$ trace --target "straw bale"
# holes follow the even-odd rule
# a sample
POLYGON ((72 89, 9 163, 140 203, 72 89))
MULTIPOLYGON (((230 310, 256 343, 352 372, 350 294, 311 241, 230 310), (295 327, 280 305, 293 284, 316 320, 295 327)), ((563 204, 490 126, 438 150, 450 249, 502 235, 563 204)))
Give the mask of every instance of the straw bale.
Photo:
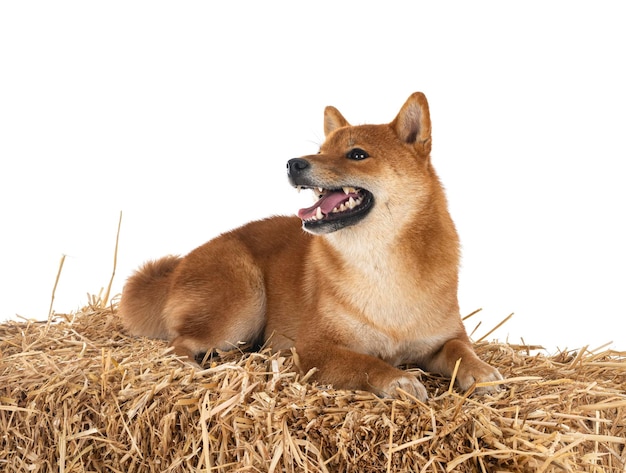
POLYGON ((175 357, 163 341, 128 337, 122 331, 113 306, 106 309, 93 304, 75 314, 57 316, 49 322, 7 322, 0 325, 0 470, 10 472, 181 472, 185 471, 306 472, 622 472, 626 471, 626 353, 606 350, 566 352, 550 355, 523 345, 480 342, 475 347, 481 357, 499 368, 505 379, 495 394, 463 393, 450 388, 450 380, 413 370, 422 379, 432 397, 425 404, 402 392, 398 399, 380 399, 370 393, 342 391, 310 383, 298 373, 291 353, 242 353, 236 350, 206 361, 200 369, 175 357))

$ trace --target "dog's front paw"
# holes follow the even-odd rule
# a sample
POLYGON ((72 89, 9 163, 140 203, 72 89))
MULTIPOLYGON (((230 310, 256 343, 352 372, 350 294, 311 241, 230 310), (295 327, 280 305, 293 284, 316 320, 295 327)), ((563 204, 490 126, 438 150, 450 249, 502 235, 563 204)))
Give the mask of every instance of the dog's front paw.
MULTIPOLYGON (((484 383, 504 379, 497 369, 477 358, 466 363, 463 359, 458 370, 456 379, 459 386, 462 390, 467 390, 475 383, 484 383)), ((497 385, 478 387, 476 391, 493 391, 497 390, 497 385)))
POLYGON ((421 401, 426 401, 428 397, 426 389, 422 383, 414 375, 406 374, 392 379, 389 383, 380 390, 380 395, 386 397, 399 397, 398 389, 402 390, 413 396, 421 401))

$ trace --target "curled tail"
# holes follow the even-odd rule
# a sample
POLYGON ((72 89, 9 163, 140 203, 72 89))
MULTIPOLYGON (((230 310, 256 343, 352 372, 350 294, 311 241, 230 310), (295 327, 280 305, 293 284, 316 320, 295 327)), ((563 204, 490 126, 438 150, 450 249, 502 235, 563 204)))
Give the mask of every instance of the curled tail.
POLYGON ((118 313, 126 330, 132 335, 145 336, 156 338, 169 338, 170 334, 163 313, 168 296, 171 280, 171 275, 182 259, 177 256, 168 256, 158 260, 147 262, 129 277, 124 287, 118 309, 118 313))

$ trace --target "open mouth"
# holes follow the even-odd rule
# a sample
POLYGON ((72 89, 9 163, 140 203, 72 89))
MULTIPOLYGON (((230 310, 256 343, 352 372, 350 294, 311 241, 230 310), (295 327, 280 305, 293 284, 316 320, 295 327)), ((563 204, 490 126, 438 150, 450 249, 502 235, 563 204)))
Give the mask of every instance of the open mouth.
MULTIPOLYGON (((369 212, 373 205, 373 197, 372 193, 364 189, 346 186, 339 189, 310 188, 316 193, 317 201, 313 206, 298 210, 298 216, 303 222, 304 228, 315 233, 328 233, 358 222, 369 212)), ((309 187, 295 186, 298 190, 309 187)))

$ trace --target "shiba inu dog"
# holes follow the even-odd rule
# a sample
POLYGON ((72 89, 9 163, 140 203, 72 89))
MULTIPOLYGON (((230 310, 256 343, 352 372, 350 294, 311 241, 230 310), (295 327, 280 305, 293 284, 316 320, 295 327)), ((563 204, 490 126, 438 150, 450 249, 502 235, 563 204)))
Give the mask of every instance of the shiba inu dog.
POLYGON ((274 217, 251 223, 221 235, 183 257, 169 256, 146 264, 127 280, 119 306, 119 315, 130 334, 169 339, 178 354, 192 357, 210 350, 228 350, 243 342, 269 344, 276 350, 294 347, 303 372, 316 367, 315 380, 341 389, 368 390, 382 396, 395 396, 398 387, 423 400, 428 395, 417 377, 396 367, 405 364, 416 364, 426 370, 451 376, 458 359, 462 359, 455 379, 463 390, 475 383, 501 379, 499 372, 476 356, 460 317, 457 296, 459 245, 456 229, 447 209, 445 194, 431 163, 431 125, 428 104, 423 93, 413 93, 390 124, 351 126, 335 107, 326 107, 324 117, 325 140, 318 154, 292 159, 286 163, 289 182, 298 189, 311 189, 316 199, 313 206, 299 210, 298 217, 274 217))

